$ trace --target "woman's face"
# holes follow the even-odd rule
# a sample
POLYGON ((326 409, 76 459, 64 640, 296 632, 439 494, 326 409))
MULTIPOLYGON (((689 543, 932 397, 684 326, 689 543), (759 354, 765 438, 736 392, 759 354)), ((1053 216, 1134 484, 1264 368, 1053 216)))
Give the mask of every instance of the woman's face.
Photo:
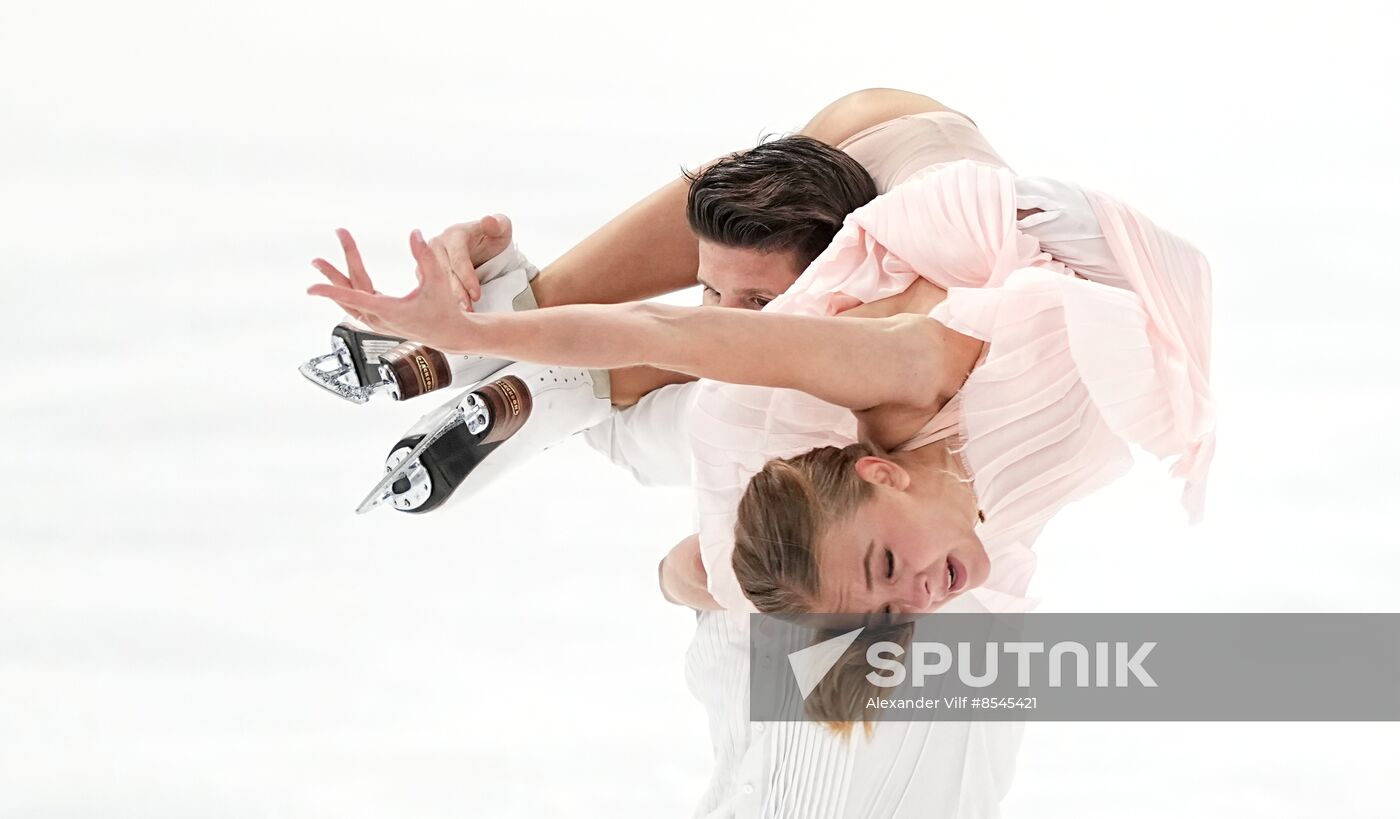
POLYGON ((828 531, 819 546, 819 565, 821 573, 821 611, 881 614, 910 614, 934 611, 958 595, 985 582, 990 572, 990 561, 974 530, 975 504, 960 493, 948 491, 932 493, 911 488, 909 473, 886 459, 866 458, 857 463, 857 472, 873 485, 873 496, 828 531))

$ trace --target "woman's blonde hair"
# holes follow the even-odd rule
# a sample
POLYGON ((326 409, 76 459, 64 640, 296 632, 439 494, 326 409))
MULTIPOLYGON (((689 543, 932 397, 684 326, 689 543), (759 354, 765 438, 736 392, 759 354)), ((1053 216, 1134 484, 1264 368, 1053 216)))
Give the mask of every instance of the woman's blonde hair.
POLYGON ((883 454, 871 444, 859 443, 840 448, 832 446, 815 449, 792 458, 771 460, 750 481, 739 504, 732 564, 742 591, 761 612, 776 614, 812 612, 821 591, 817 544, 835 521, 855 509, 872 494, 872 486, 856 473, 855 463, 863 457, 883 454))
MULTIPOLYGON (((823 447, 791 458, 770 460, 750 482, 738 508, 733 566, 743 592, 761 612, 780 615, 815 612, 821 588, 817 545, 833 524, 873 495, 873 486, 858 475, 854 464, 865 456, 885 456, 885 452, 866 442, 843 447, 823 447)), ((869 700, 883 692, 867 679, 869 668, 864 659, 867 648, 875 642, 892 641, 906 646, 912 634, 912 623, 890 623, 878 618, 866 624, 863 631, 804 701, 805 713, 839 735, 850 737, 852 725, 862 723, 868 736, 880 711, 866 707, 869 700)), ((849 627, 817 632, 813 644, 848 631, 849 627)))
MULTIPOLYGON (((871 497, 875 488, 856 473, 855 465, 862 457, 887 455, 872 444, 859 443, 840 448, 827 446, 787 459, 771 459, 750 482, 739 504, 732 564, 743 592, 761 612, 777 615, 815 613, 821 593, 818 544, 833 524, 871 497)), ((868 679, 869 666, 864 662, 867 649, 874 643, 888 641, 907 647, 913 635, 913 624, 872 615, 863 631, 805 699, 806 714, 841 735, 849 737, 852 725, 863 722, 868 736, 881 709, 867 707, 872 698, 879 699, 883 691, 868 679)), ((831 630, 818 630, 813 645, 850 630, 849 625, 831 630)), ((967 483, 956 473, 945 469, 954 479, 967 483)))

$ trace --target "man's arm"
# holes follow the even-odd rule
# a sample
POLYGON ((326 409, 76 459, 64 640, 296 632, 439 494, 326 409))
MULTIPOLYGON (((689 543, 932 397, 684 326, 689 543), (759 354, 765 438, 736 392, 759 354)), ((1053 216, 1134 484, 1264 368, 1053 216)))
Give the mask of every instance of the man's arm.
MULTIPOLYGON (((689 183, 683 178, 673 180, 616 217, 542 270, 532 285, 539 306, 591 303, 614 303, 644 299, 693 286, 698 265, 697 242, 686 221, 685 206, 689 183)), ((826 106, 799 132, 835 146, 866 128, 897 117, 931 111, 952 111, 936 100, 913 92, 877 87, 848 94, 826 106)))
MULTIPOLYGON (((697 242, 684 215, 689 182, 678 177, 610 221, 540 271, 532 286, 537 303, 542 307, 590 303, 615 303, 645 299, 694 286, 698 262, 697 242)), ((826 106, 799 132, 835 146, 866 128, 897 117, 924 112, 952 110, 932 98, 897 89, 875 88, 849 93, 826 106)), ((657 386, 684 380, 681 376, 645 367, 632 367, 612 373, 613 403, 628 407, 657 386)))
POLYGON ((698 243, 686 220, 685 205, 690 183, 683 178, 677 178, 618 215, 543 269, 532 284, 536 300, 541 307, 590 303, 615 303, 645 299, 694 286, 698 262, 698 243))

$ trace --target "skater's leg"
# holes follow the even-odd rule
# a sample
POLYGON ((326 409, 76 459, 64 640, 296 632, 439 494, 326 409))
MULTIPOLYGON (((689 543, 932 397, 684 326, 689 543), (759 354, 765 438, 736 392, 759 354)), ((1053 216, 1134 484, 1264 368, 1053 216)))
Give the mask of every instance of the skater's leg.
POLYGON ((384 502, 398 511, 420 513, 442 508, 451 499, 462 500, 509 469, 581 431, 603 422, 613 411, 607 397, 607 376, 605 372, 514 362, 422 418, 392 446, 387 461, 389 472, 358 510, 363 512, 384 502))
POLYGON ((635 406, 611 412, 602 422, 585 430, 582 435, 589 445, 606 456, 614 463, 628 470, 642 485, 689 485, 691 477, 689 440, 686 432, 698 382, 671 384, 649 392, 635 406))

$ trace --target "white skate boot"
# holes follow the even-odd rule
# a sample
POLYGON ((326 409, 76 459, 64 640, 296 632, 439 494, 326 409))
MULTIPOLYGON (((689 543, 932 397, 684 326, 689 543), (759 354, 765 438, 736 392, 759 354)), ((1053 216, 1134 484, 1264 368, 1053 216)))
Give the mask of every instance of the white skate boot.
POLYGON ((526 458, 604 420, 612 410, 607 372, 520 363, 509 364, 455 399, 424 416, 393 447, 386 461, 386 474, 356 510, 362 514, 384 504, 403 512, 424 513, 441 507, 450 497, 462 498, 526 458))
MULTIPOLYGON (((510 363, 506 360, 467 355, 447 355, 420 343, 372 332, 347 316, 331 333, 332 352, 311 359, 300 366, 299 371, 311 382, 353 403, 364 404, 374 395, 384 394, 395 400, 405 400, 455 384, 471 384, 481 380, 510 363)), ((537 307, 530 284, 538 271, 512 242, 508 248, 477 268, 482 297, 472 308, 480 312, 516 312, 537 307)))

